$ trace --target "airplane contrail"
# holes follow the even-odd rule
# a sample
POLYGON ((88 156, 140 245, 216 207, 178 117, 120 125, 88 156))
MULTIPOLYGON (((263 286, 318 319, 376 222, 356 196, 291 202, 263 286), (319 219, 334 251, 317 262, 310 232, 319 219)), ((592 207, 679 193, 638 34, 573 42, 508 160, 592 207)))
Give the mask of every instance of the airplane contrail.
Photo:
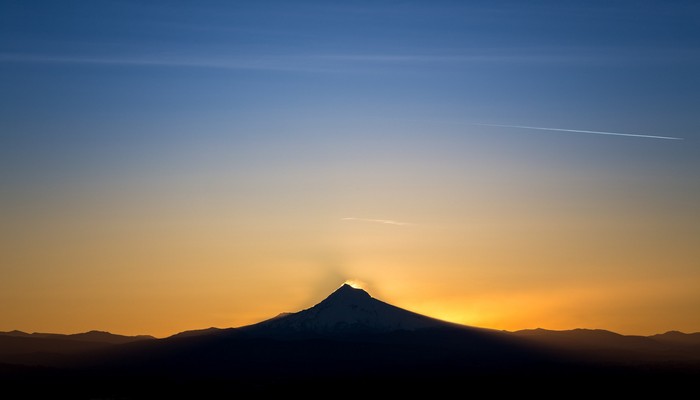
POLYGON ((342 218, 342 220, 349 221, 357 221, 370 222, 384 224, 402 226, 412 225, 410 223, 402 222, 391 220, 377 219, 363 218, 349 217, 345 217, 347 218, 342 218))
POLYGON ((564 132, 581 133, 602 135, 606 135, 630 137, 653 139, 674 140, 683 140, 683 138, 677 137, 663 136, 649 135, 626 133, 587 130, 565 129, 561 128, 539 127, 516 125, 495 124, 479 123, 468 123, 471 125, 494 127, 512 128, 521 129, 552 131, 564 132))

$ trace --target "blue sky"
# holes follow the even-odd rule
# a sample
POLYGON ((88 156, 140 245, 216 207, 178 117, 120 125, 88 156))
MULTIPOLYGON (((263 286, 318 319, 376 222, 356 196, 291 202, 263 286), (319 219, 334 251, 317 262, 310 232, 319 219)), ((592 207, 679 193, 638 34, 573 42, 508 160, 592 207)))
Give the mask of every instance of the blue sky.
MULTIPOLYGON (((653 280, 669 269, 682 278, 697 277, 692 267, 699 257, 691 243, 698 238, 700 140, 700 6, 692 1, 509 2, 391 1, 384 2, 236 1, 5 1, 0 3, 0 207, 6 243, 7 285, 31 282, 31 274, 48 273, 59 281, 77 265, 93 263, 95 255, 79 251, 78 240, 122 241, 126 255, 139 246, 114 233, 120 229, 162 234, 187 215, 180 240, 206 240, 195 236, 199 228, 236 238, 252 230, 271 241, 269 252, 283 254, 282 238, 291 233, 307 239, 302 247, 340 259, 357 278, 377 281, 367 266, 387 261, 351 239, 326 240, 355 219, 399 221, 451 230, 443 243, 422 250, 415 260, 450 252, 449 271, 459 270, 459 235, 479 243, 479 232, 502 232, 497 238, 507 249, 528 229, 544 232, 542 242, 569 234, 602 255, 615 245, 624 250, 634 242, 645 243, 643 254, 633 257, 611 256, 591 265, 580 264, 572 275, 554 275, 566 283, 607 271, 613 281, 633 271, 639 259, 646 259, 641 276, 653 280), (488 126, 473 123, 615 132, 683 138, 677 141, 488 126), (63 245, 76 250, 50 268, 42 260, 26 261, 31 250, 63 245), (671 252, 674 266, 658 265, 671 252), (72 232, 71 240, 55 232, 72 232)), ((480 276, 475 263, 488 263, 499 250, 483 248, 463 270, 480 276)), ((263 270, 275 271, 280 260, 257 259, 244 251, 240 256, 263 270)), ((526 272, 514 258, 492 267, 504 274, 526 272)), ((397 249, 397 239, 381 236, 378 246, 388 253, 397 249)), ((138 265, 149 271, 149 260, 121 257, 120 265, 138 265)), ((543 255, 520 253, 524 265, 537 266, 543 255)), ((406 271, 406 279, 422 277, 416 260, 406 271)), ((458 280, 447 272, 433 276, 437 283, 458 280)), ((700 300, 690 295, 677 301, 687 306, 700 300)), ((546 276, 549 266, 532 273, 546 276)), ((117 272, 96 268, 107 277, 117 272)))
MULTIPOLYGON (((303 124, 316 119, 361 121, 373 118, 438 124, 480 122, 679 136, 694 140, 699 125, 693 115, 698 99, 698 7, 691 2, 615 2, 581 3, 459 2, 147 2, 111 1, 46 3, 12 1, 3 3, 0 66, 2 70, 2 127, 15 152, 44 156, 41 144, 70 153, 84 146, 97 146, 92 151, 112 151, 114 139, 125 145, 178 140, 199 141, 203 135, 219 136, 217 126, 226 129, 231 120, 267 120, 273 115, 303 124), (182 116, 205 125, 195 135, 180 128, 182 116)), ((522 135, 526 132, 483 129, 493 135, 522 135)), ((226 132, 227 136, 243 135, 243 128, 226 132)), ((533 140, 548 140, 548 135, 539 134, 533 140)))

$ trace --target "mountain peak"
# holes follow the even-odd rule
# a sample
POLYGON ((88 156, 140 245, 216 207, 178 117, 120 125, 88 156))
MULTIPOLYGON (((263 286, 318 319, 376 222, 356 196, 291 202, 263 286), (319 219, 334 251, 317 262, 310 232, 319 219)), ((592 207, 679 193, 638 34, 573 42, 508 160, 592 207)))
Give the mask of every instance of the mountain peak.
POLYGON ((271 319, 252 326, 246 329, 269 334, 278 334, 283 336, 291 334, 307 334, 318 335, 360 333, 375 333, 402 330, 411 330, 444 325, 446 323, 390 305, 374 298, 364 290, 345 283, 322 301, 311 308, 295 313, 271 319))
POLYGON ((356 288, 347 283, 345 283, 325 299, 321 304, 328 301, 336 301, 340 300, 345 301, 359 301, 363 300, 372 299, 371 295, 363 289, 356 288))
POLYGON ((360 288, 357 288, 346 282, 337 290, 346 290, 350 289, 355 290, 359 290, 364 292, 364 290, 360 288))

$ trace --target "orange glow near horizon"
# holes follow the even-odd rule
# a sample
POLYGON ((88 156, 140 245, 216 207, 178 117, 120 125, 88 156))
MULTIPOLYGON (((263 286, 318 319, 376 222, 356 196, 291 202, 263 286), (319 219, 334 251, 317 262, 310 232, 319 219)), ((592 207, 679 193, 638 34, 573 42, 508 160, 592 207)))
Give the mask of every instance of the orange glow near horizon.
MULTIPOLYGON (((113 215, 104 214, 97 209, 65 207, 53 219, 18 213, 14 231, 2 240, 3 265, 13 265, 0 280, 0 331, 13 330, 72 333, 96 329, 125 334, 152 334, 160 337, 191 329, 240 326, 314 305, 345 282, 367 290, 373 297, 416 312, 459 323, 508 330, 540 327, 554 329, 599 328, 632 334, 651 334, 671 330, 700 331, 698 291, 700 280, 689 255, 698 253, 692 240, 680 241, 675 237, 658 237, 631 220, 627 229, 601 230, 606 221, 575 216, 568 224, 538 218, 538 208, 530 208, 530 218, 501 212, 501 219, 480 216, 479 208, 457 220, 457 210, 443 209, 443 213, 425 214, 420 218, 397 215, 394 219, 415 222, 407 226, 344 222, 333 209, 319 212, 313 219, 281 212, 264 218, 229 213, 226 208, 210 208, 205 215, 184 214, 175 197, 167 207, 124 201, 121 206, 110 205, 113 215), (675 268, 658 269, 658 265, 671 265, 675 268)), ((355 215, 375 215, 365 210, 355 215)))
MULTIPOLYGON (((420 268, 412 271, 410 279, 397 268, 388 265, 384 268, 358 269, 356 276, 371 277, 367 282, 352 279, 344 282, 368 291, 375 298, 415 312, 458 323, 502 330, 515 330, 541 327, 548 329, 600 328, 628 334, 653 334, 670 330, 697 331, 693 321, 682 307, 669 311, 664 304, 681 304, 694 294, 695 282, 681 279, 650 280, 621 277, 607 281, 582 281, 572 285, 548 285, 542 277, 533 277, 522 285, 494 276, 489 277, 474 270, 463 272, 456 268, 451 278, 446 280, 420 268)), ((257 279, 247 280, 256 284, 236 284, 236 277, 214 280, 209 275, 196 278, 175 275, 141 274, 138 283, 124 274, 119 280, 102 281, 95 275, 87 274, 75 283, 94 285, 91 292, 84 292, 78 297, 46 279, 33 301, 6 311, 0 329, 66 333, 73 333, 96 329, 123 334, 148 334, 163 337, 185 330, 209 327, 234 327, 254 323, 284 312, 292 312, 307 308, 322 300, 339 286, 336 274, 320 282, 312 276, 322 271, 312 269, 296 278, 277 279, 272 275, 259 274, 257 279), (155 290, 159 284, 163 291, 155 290)), ((197 274, 193 270, 171 263, 173 268, 197 274)), ((220 276, 229 276, 230 270, 220 266, 220 276)))

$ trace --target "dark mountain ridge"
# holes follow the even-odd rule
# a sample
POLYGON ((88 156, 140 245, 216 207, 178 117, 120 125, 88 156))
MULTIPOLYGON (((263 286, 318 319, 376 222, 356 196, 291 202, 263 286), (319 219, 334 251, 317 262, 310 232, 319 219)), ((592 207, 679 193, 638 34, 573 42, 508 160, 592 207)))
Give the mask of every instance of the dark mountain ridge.
POLYGON ((406 388, 460 387, 466 383, 477 385, 502 381, 535 382, 545 377, 574 382, 636 380, 642 377, 650 383, 660 379, 693 380, 700 375, 700 348, 697 344, 698 335, 674 332, 648 337, 620 335, 609 331, 579 329, 570 331, 526 330, 513 333, 458 325, 411 312, 373 298, 365 291, 344 285, 316 305, 295 313, 283 313, 274 318, 244 327, 224 329, 214 328, 183 332, 164 339, 150 339, 146 337, 113 337, 103 332, 90 332, 78 335, 37 336, 16 332, 0 334, 0 350, 4 341, 27 341, 21 346, 16 342, 4 347, 16 352, 0 352, 0 381, 40 381, 44 380, 69 385, 72 389, 89 381, 95 390, 116 385, 127 391, 146 381, 151 388, 161 385, 202 389, 201 382, 212 388, 233 386, 247 390, 315 387, 350 382, 356 386, 406 388), (84 339, 103 339, 101 343, 84 339))

